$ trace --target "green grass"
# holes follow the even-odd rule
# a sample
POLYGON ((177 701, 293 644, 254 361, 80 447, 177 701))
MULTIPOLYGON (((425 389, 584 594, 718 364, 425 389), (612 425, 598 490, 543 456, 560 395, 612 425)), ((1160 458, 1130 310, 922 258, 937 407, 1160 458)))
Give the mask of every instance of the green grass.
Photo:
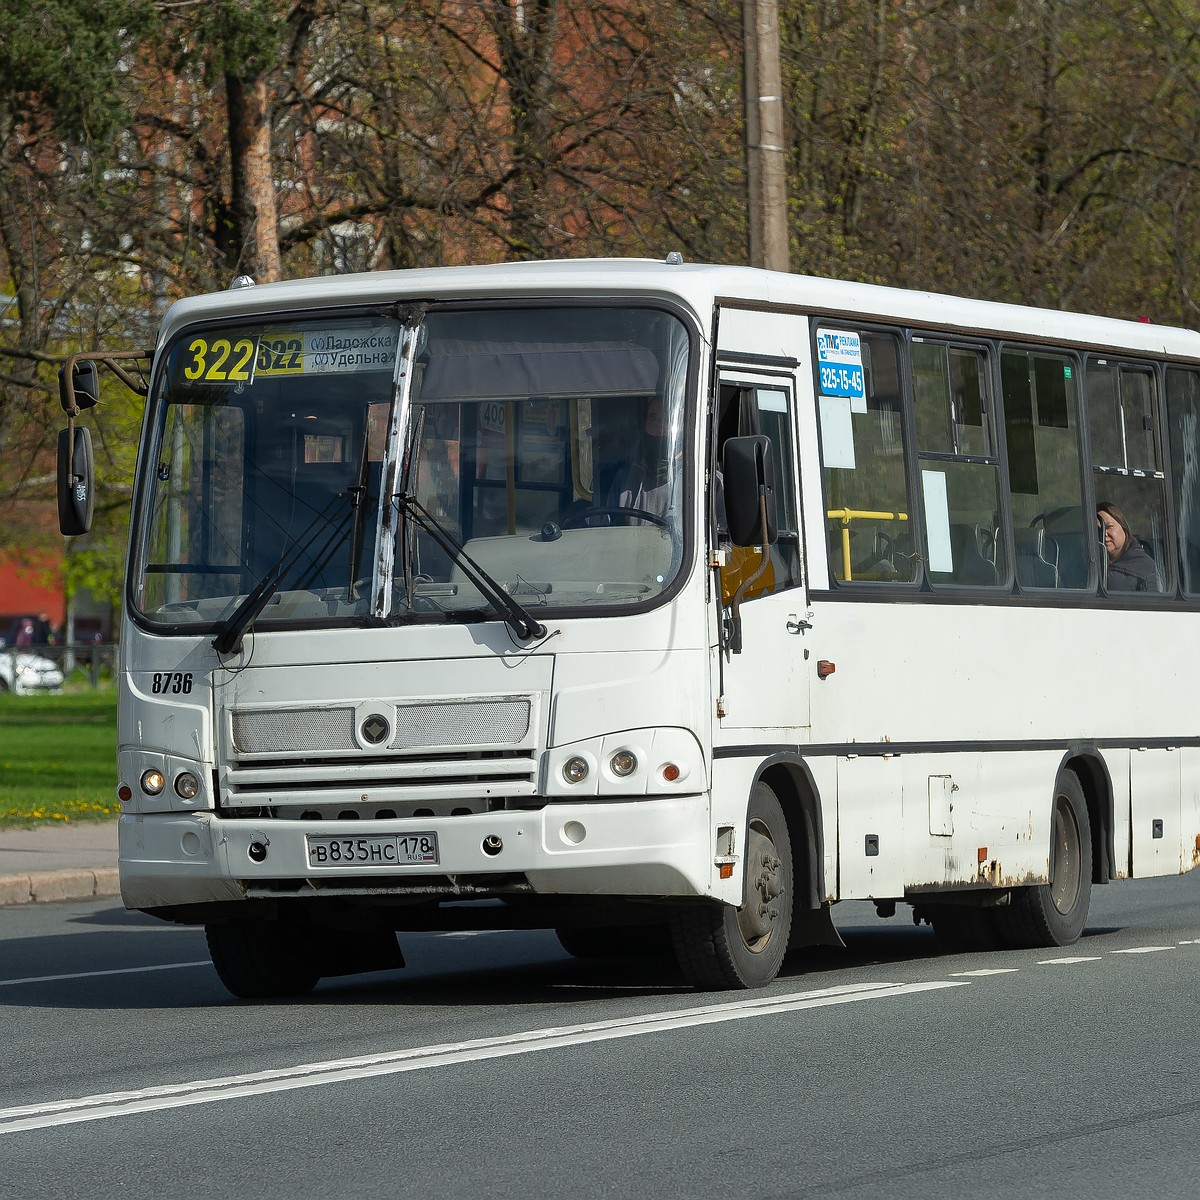
POLYGON ((0 828, 108 818, 120 812, 116 794, 116 692, 109 689, 57 695, 16 696, 0 693, 0 828))

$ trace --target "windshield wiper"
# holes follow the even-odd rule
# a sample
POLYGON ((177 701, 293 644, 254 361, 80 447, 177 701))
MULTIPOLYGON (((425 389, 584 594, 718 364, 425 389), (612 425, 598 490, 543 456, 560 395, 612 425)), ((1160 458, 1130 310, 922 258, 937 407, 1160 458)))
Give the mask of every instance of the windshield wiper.
POLYGON ((461 542, 452 534, 411 494, 402 492, 393 496, 400 512, 435 540, 439 545, 461 568, 472 584, 487 599, 500 617, 521 640, 542 639, 547 635, 546 626, 539 622, 484 569, 467 554, 461 542))
POLYGON ((350 489, 353 515, 353 519, 350 536, 350 545, 347 589, 348 599, 352 601, 358 598, 357 587, 357 567, 362 550, 365 531, 365 515, 370 467, 369 451, 370 439, 364 430, 357 485, 350 489))
POLYGON ((237 653, 241 650, 244 634, 269 602, 288 573, 309 549, 321 534, 326 533, 329 539, 314 558, 314 563, 319 562, 322 555, 332 551, 334 540, 345 524, 347 515, 354 510, 348 509, 330 528, 329 513, 337 502, 346 498, 347 493, 343 492, 334 496, 301 533, 286 546, 282 555, 267 571, 221 627, 211 645, 221 655, 237 653))

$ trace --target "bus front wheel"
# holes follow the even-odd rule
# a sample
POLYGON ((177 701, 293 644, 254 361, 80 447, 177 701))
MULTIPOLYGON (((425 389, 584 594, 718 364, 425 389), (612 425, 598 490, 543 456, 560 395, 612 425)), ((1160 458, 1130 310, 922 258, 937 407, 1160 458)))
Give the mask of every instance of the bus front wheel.
POLYGON ((232 994, 244 999, 273 999, 302 996, 310 993, 321 977, 314 962, 311 941, 306 937, 304 928, 293 922, 252 918, 241 918, 204 926, 211 960, 221 981, 232 994))
POLYGON ((1014 889, 1010 904, 994 909, 997 931, 1004 943, 1012 948, 1063 946, 1073 944, 1081 936, 1089 908, 1092 877, 1092 840, 1086 800, 1081 784, 1074 773, 1064 770, 1056 786, 1052 818, 1049 864, 1049 880, 1046 884, 1014 889))
POLYGON ((793 912, 793 860, 786 818, 773 789, 761 782, 755 785, 748 810, 742 906, 736 908, 726 905, 679 905, 672 911, 671 932, 676 956, 686 979, 696 987, 711 990, 760 987, 772 981, 779 972, 787 947, 793 912))

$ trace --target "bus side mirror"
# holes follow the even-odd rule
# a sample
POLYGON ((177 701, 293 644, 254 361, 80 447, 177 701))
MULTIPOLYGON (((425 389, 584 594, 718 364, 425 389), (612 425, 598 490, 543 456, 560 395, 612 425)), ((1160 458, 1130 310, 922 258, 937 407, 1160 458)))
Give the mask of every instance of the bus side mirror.
POLYGON ((89 429, 81 426, 72 425, 60 432, 58 440, 57 483, 60 531, 67 536, 75 536, 89 532, 91 526, 94 503, 94 480, 92 447, 89 429))
POLYGON ((738 546, 772 545, 778 540, 777 503, 772 446, 765 434, 730 438, 724 444, 722 462, 725 509, 731 541, 738 546), (766 529, 762 529, 764 501, 766 529))
POLYGON ((95 362, 88 360, 71 362, 70 384, 68 388, 67 366, 61 367, 58 373, 60 398, 60 404, 64 412, 69 414, 96 406, 99 400, 98 372, 95 362))

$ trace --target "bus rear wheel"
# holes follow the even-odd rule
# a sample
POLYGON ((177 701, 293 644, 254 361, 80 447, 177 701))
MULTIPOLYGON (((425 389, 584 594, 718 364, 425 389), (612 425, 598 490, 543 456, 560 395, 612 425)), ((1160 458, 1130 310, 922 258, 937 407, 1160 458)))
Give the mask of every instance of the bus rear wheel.
POLYGON ((232 994, 244 999, 273 999, 302 996, 310 993, 321 977, 313 955, 313 945, 302 926, 294 922, 249 918, 240 918, 204 926, 211 960, 221 981, 232 994))
POLYGON ((1081 784, 1074 773, 1066 771, 1061 774, 1055 790, 1052 820, 1048 884, 1012 890, 1011 904, 993 909, 998 934, 1005 945, 1015 948, 1065 946, 1075 943, 1082 933, 1089 909, 1092 877, 1092 840, 1086 800, 1081 784))
POLYGON ((772 788, 761 782, 755 785, 748 811, 742 906, 737 908, 727 905, 678 905, 672 912, 671 933, 677 959, 686 980, 701 989, 716 990, 760 987, 772 981, 779 972, 787 947, 793 912, 793 858, 785 814, 772 788))

